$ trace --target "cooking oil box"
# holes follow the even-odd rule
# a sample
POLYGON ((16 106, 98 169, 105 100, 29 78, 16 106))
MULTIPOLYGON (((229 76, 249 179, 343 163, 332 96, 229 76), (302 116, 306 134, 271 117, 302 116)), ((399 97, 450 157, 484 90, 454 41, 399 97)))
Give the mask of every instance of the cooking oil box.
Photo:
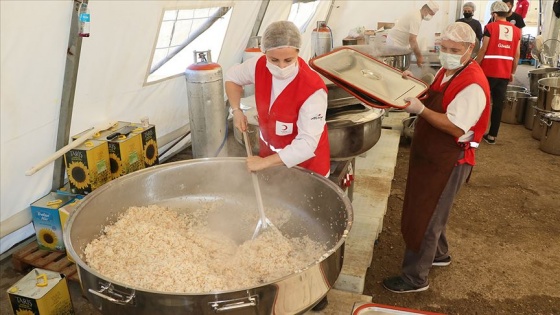
POLYGON ((39 248, 46 250, 57 251, 64 251, 63 233, 59 213, 59 208, 72 201, 74 197, 67 195, 63 195, 52 192, 36 201, 31 204, 31 209, 32 219, 36 235, 39 248))
MULTIPOLYGON (((60 224, 64 235, 64 230, 69 217, 71 214, 76 208, 82 200, 84 198, 78 197, 77 197, 70 202, 59 208, 59 212, 60 224)), ((75 262, 68 251, 67 252, 67 259, 72 262, 75 262)))
POLYGON ((11 307, 14 315, 68 315, 75 314, 73 308, 67 283, 66 278, 59 273, 43 269, 35 268, 7 290, 11 307))
POLYGON ((108 145, 107 141, 92 140, 88 140, 64 154, 65 164, 69 182, 72 193, 83 194, 89 193, 111 180, 110 166, 108 145))
POLYGON ((117 130, 113 133, 107 136, 108 146, 110 161, 110 167, 112 179, 125 175, 144 168, 145 167, 142 140, 142 135, 139 133, 132 133, 137 127, 130 125, 117 130))
POLYGON ((137 128, 131 132, 134 134, 141 134, 143 154, 144 163, 146 168, 152 166, 159 164, 158 153, 158 148, 156 134, 155 125, 149 124, 135 123, 130 124, 137 128))

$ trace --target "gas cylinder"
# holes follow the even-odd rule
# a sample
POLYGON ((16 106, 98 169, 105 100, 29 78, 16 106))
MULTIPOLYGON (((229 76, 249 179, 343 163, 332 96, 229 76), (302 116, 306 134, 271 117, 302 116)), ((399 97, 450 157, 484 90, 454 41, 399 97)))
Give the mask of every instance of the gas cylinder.
POLYGON ((314 57, 322 55, 331 51, 332 49, 332 31, 327 25, 325 21, 317 21, 317 28, 314 29, 312 33, 312 45, 314 53, 314 57))
MULTIPOLYGON (((250 38, 248 46, 245 50, 242 59, 243 62, 254 57, 260 56, 264 55, 260 48, 261 40, 261 36, 254 36, 250 38)), ((254 85, 247 85, 242 88, 244 88, 244 92, 243 97, 247 97, 253 95, 254 95, 255 91, 254 90, 254 85)))
POLYGON ((227 113, 224 94, 223 75, 222 69, 220 65, 211 61, 211 51, 194 51, 194 59, 195 63, 187 67, 185 71, 185 75, 187 86, 187 90, 190 128, 191 130, 192 150, 193 158, 201 158, 223 156, 227 156, 226 138, 227 136, 227 113))

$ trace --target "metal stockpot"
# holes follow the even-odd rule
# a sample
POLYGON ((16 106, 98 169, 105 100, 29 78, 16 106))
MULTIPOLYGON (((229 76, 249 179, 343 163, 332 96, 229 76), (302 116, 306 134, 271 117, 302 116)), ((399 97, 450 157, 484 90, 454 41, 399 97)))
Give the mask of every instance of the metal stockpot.
POLYGON ((524 111, 526 106, 527 99, 532 96, 530 94, 525 92, 507 91, 506 94, 506 98, 503 104, 503 109, 501 118, 501 122, 512 124, 519 124, 523 122, 524 115, 524 111))
POLYGON ((539 93, 538 96, 538 107, 546 111, 560 111, 560 77, 550 77, 548 78, 540 79, 538 82, 539 93))
POLYGON ((367 151, 373 147, 378 141, 381 135, 381 129, 382 121, 385 110, 366 106, 362 104, 357 104, 348 106, 333 108, 328 108, 326 117, 330 149, 330 155, 332 160, 343 160, 350 159, 367 151))
MULTIPOLYGON (((328 179, 300 168, 273 167, 258 173, 263 200, 267 208, 280 208, 291 210, 291 218, 282 228, 282 233, 288 236, 308 235, 312 240, 326 244, 329 250, 307 267, 269 283, 260 284, 238 290, 206 293, 171 293, 144 290, 134 285, 120 283, 101 274, 89 267, 84 260, 84 247, 99 236, 104 226, 131 206, 143 206, 153 204, 171 205, 184 211, 193 211, 201 207, 223 203, 223 211, 256 211, 253 186, 245 184, 251 182, 251 174, 246 170, 245 158, 206 158, 170 163, 138 171, 111 181, 88 195, 70 216, 64 232, 64 240, 67 250, 76 262, 84 295, 103 314, 132 314, 136 315, 171 314, 212 314, 219 313, 240 315, 251 314, 301 314, 307 311, 323 297, 334 284, 342 269, 344 242, 352 223, 352 204, 341 189, 328 179)), ((254 226, 249 226, 248 230, 253 231, 254 226)))
POLYGON ((530 92, 532 96, 538 96, 539 87, 538 86, 538 81, 541 79, 549 77, 556 77, 560 76, 560 69, 556 68, 540 68, 538 69, 531 70, 528 72, 528 76, 530 80, 530 92))
POLYGON ((560 155, 560 113, 547 113, 541 117, 543 128, 541 132, 540 143, 539 149, 544 152, 549 153, 555 155, 560 155))
POLYGON ((541 109, 537 107, 532 107, 535 111, 535 115, 533 121, 532 131, 531 134, 532 138, 537 139, 535 140, 540 140, 542 132, 545 126, 544 125, 544 121, 543 116, 548 113, 548 112, 541 109))
POLYGON ((532 96, 527 99, 526 103, 524 121, 524 127, 529 130, 532 130, 535 116, 536 114, 535 108, 537 105, 537 99, 539 99, 535 96, 532 96))
POLYGON ((412 52, 410 49, 404 49, 400 47, 387 45, 386 46, 382 46, 380 50, 381 54, 378 59, 384 63, 402 71, 404 71, 408 69, 410 65, 412 52))

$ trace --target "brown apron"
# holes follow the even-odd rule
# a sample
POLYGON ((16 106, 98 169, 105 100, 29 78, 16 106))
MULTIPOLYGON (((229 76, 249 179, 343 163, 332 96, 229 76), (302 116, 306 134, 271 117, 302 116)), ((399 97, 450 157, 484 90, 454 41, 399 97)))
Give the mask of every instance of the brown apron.
MULTIPOLYGON (((457 143, 455 137, 437 129, 421 117, 417 117, 410 154, 408 174, 401 223, 401 230, 407 249, 417 252, 420 248, 427 228, 440 197, 457 162, 462 149, 457 143)), ((429 87, 427 98, 423 102, 426 107, 439 113, 445 113, 442 106, 444 92, 451 82, 464 68, 464 67, 453 75, 441 92, 429 87)), ((443 70, 440 75, 445 75, 443 70)))

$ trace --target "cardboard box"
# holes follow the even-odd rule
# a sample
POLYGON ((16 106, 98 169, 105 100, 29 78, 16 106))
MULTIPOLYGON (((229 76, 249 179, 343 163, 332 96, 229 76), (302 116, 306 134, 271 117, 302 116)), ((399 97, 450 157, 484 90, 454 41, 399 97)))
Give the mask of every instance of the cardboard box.
POLYGON ((157 139, 156 134, 155 125, 148 125, 145 127, 140 123, 134 123, 130 124, 137 128, 131 133, 136 134, 141 134, 142 139, 143 157, 145 167, 153 166, 159 164, 158 151, 157 139))
POLYGON ((83 194, 89 193, 111 180, 109 154, 108 145, 107 141, 87 140, 86 142, 69 151, 64 155, 66 168, 67 173, 72 193, 83 194))
MULTIPOLYGON (((69 217, 71 214, 76 208, 81 201, 82 201, 83 197, 79 197, 75 198, 70 202, 59 208, 59 216, 61 228, 63 232, 62 235, 64 235, 64 230, 69 217)), ((67 251, 67 259, 72 262, 76 262, 75 261, 67 251)))
POLYGON ((63 240, 63 233, 60 221, 59 208, 70 202, 74 199, 72 196, 59 194, 52 192, 36 201, 31 204, 31 209, 32 219, 35 230, 39 248, 47 250, 58 251, 63 251, 65 248, 63 240))
POLYGON ((137 128, 134 126, 126 126, 116 131, 107 137, 110 163, 110 168, 112 179, 114 179, 129 173, 145 168, 143 147, 142 142, 142 135, 139 133, 133 133, 131 132, 137 128))
POLYGON ((7 291, 11 307, 15 315, 68 315, 75 314, 73 308, 67 283, 64 276, 56 272, 35 268, 11 287, 7 291))

